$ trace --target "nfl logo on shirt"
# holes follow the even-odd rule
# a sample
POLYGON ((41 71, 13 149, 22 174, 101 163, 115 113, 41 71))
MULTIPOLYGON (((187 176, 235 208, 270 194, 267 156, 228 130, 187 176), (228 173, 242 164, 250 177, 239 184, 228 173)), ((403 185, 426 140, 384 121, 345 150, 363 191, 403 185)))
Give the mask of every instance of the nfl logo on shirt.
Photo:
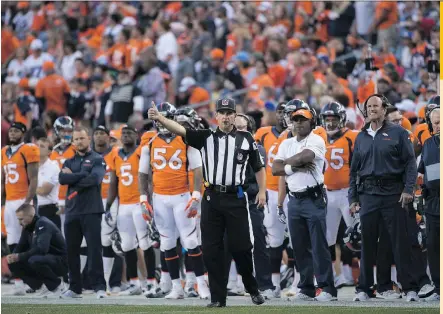
POLYGON ((242 153, 238 153, 237 158, 238 161, 242 161, 244 156, 243 155, 242 153))

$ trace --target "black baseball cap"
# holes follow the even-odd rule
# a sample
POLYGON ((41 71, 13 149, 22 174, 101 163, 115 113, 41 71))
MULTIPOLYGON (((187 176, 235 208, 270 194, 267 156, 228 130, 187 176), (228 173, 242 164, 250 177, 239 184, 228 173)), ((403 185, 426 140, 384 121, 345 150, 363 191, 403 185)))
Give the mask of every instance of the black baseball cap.
POLYGON ((23 123, 19 122, 13 122, 10 127, 10 129, 13 128, 15 128, 19 130, 24 133, 26 133, 27 129, 27 128, 23 123))
POLYGON ((109 135, 110 135, 110 131, 104 126, 102 125, 100 125, 96 127, 95 126, 94 133, 97 131, 102 131, 108 134, 109 135))
POLYGON ((216 101, 216 112, 225 111, 229 111, 236 112, 236 105, 234 100, 230 98, 221 98, 216 101))
POLYGON ((122 130, 126 130, 124 129, 130 130, 136 133, 137 133, 137 132, 136 128, 133 127, 129 125, 124 125, 122 128, 122 130))

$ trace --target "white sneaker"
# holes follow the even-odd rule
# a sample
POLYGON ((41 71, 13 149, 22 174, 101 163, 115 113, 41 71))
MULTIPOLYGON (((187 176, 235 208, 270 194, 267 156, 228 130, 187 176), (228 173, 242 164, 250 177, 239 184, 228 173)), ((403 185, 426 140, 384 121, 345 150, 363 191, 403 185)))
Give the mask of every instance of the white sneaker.
POLYGON ((121 288, 122 287, 116 286, 114 288, 113 286, 110 290, 110 293, 113 294, 117 294, 121 292, 122 291, 121 288))
POLYGON ((237 280, 229 280, 227 286, 227 290, 232 290, 232 289, 237 287, 237 280))
POLYGON ((186 281, 186 282, 184 290, 186 297, 191 298, 198 297, 199 294, 197 292, 194 287, 194 286, 196 283, 196 282, 192 280, 191 280, 186 281))
POLYGON ((419 298, 424 298, 432 294, 432 293, 435 289, 435 287, 429 284, 427 284, 423 286, 418 293, 419 298))
POLYGON ((136 295, 140 295, 142 294, 142 290, 140 286, 132 284, 131 284, 128 289, 125 290, 119 293, 119 296, 127 296, 136 295))
POLYGON ((66 298, 70 299, 68 298, 82 298, 82 295, 76 293, 71 290, 69 290, 65 291, 62 295, 61 293, 60 298, 66 299, 66 298))
POLYGON ((300 291, 300 289, 296 286, 291 286, 291 287, 285 294, 286 297, 292 297, 297 295, 300 291))
POLYGON ((367 293, 363 292, 358 292, 360 293, 357 293, 355 297, 354 296, 353 301, 368 301, 370 298, 367 293))
POLYGON ((161 278, 159 285, 161 290, 164 295, 169 294, 169 293, 172 289, 172 281, 170 280, 162 280, 161 278))
POLYGON ((98 290, 100 291, 97 291, 96 296, 97 300, 98 299, 106 298, 107 296, 106 291, 102 290, 98 290))
POLYGON ((173 287, 170 293, 165 296, 165 299, 184 299, 184 291, 182 287, 177 285, 178 286, 173 286, 173 287))
POLYGON ((64 285, 62 281, 60 284, 60 285, 53 290, 51 291, 45 286, 42 287, 42 291, 39 296, 43 298, 59 298, 62 292, 62 288, 64 285))
POLYGON ((339 274, 341 275, 335 277, 334 282, 336 288, 338 289, 344 287, 346 283, 346 280, 343 274, 339 274))
POLYGON ((261 292, 262 296, 267 300, 273 299, 276 298, 281 298, 281 289, 280 287, 276 287, 274 290, 270 289, 264 290, 266 291, 261 292))
POLYGON ((124 291, 128 289, 129 289, 130 285, 129 283, 125 282, 121 282, 120 287, 120 291, 124 291))
POLYGON ((202 283, 198 283, 198 293, 200 297, 200 299, 209 299, 211 296, 209 288, 206 282, 206 281, 202 283))
POLYGON ((22 296, 26 294, 26 290, 24 282, 20 280, 16 280, 14 285, 13 294, 15 296, 22 296))
POLYGON ((299 292, 298 292, 293 299, 293 300, 298 301, 311 301, 314 299, 310 297, 303 293, 299 292))
POLYGON ((406 301, 408 302, 419 301, 419 298, 416 292, 414 291, 409 291, 406 296, 406 301))
POLYGON ((91 289, 83 289, 82 292, 82 294, 87 295, 91 295, 95 293, 95 291, 91 289))
POLYGON ((436 301, 439 302, 440 300, 440 295, 436 294, 438 293, 433 293, 432 295, 424 299, 424 301, 428 302, 432 302, 436 301))
POLYGON ((163 294, 160 287, 156 284, 148 284, 147 287, 146 292, 143 294, 148 298, 158 298, 163 296, 163 294))
POLYGON ((315 301, 326 302, 333 301, 337 301, 337 297, 332 296, 330 293, 323 291, 320 294, 314 298, 315 301))
POLYGON ((393 290, 388 290, 381 293, 378 293, 377 291, 377 298, 390 300, 399 299, 401 298, 401 294, 400 294, 393 290))
POLYGON ((236 286, 235 285, 232 289, 228 290, 228 296, 244 296, 245 294, 245 290, 240 287, 236 286))
MULTIPOLYGON (((44 285, 46 284, 43 284, 37 295, 38 297, 42 297, 47 294, 48 291, 49 293, 49 289, 44 285)), ((65 291, 61 291, 62 293, 65 291)), ((62 283, 63 285, 63 282, 62 283)))

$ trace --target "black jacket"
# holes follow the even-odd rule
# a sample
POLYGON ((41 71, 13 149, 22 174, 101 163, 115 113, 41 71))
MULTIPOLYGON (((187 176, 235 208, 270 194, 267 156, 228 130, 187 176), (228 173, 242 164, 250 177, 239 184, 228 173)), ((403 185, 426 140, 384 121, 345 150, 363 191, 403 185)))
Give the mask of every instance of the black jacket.
POLYGON ((101 183, 105 173, 105 169, 106 165, 102 156, 91 150, 83 156, 77 154, 73 157, 65 161, 63 168, 68 168, 73 172, 70 174, 60 172, 59 177, 60 184, 64 185, 68 185, 68 189, 66 197, 65 215, 102 213, 104 212, 101 194, 101 183), (71 199, 67 198, 74 192, 79 193, 71 199))
POLYGON ((374 138, 366 132, 370 126, 369 122, 358 135, 355 141, 354 149, 351 163, 350 176, 349 203, 358 202, 358 194, 361 193, 377 195, 393 195, 405 192, 412 195, 416 181, 417 175, 417 166, 412 144, 409 138, 409 134, 405 129, 398 125, 385 121, 381 128, 377 132, 374 138), (380 184, 368 184, 375 179, 385 182, 380 184))
POLYGON ((45 255, 49 254, 62 257, 63 258, 67 258, 67 250, 64 238, 56 225, 46 217, 41 217, 36 214, 31 224, 23 228, 19 242, 13 252, 19 254, 19 261, 27 261, 31 256, 38 255, 45 255))

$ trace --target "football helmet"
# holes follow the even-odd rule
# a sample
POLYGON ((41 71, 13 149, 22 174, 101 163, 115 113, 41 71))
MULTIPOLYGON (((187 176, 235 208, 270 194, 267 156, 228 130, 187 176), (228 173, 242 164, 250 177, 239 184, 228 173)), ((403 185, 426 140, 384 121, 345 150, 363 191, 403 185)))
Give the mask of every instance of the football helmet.
MULTIPOLYGON (((161 114, 168 119, 172 119, 173 121, 176 110, 175 106, 167 102, 163 102, 158 105, 157 104, 157 109, 159 112, 161 114)), ((154 124, 160 134, 170 134, 170 132, 159 123, 155 120, 154 124)))
POLYGON ((360 252, 361 250, 361 242, 362 238, 361 231, 361 225, 359 216, 358 212, 354 214, 354 219, 353 224, 349 226, 345 232, 345 236, 344 236, 343 240, 348 249, 349 249, 354 252, 360 252))
POLYGON ((326 104, 321 110, 320 114, 320 118, 321 124, 329 135, 332 135, 336 133, 341 129, 345 127, 346 121, 346 110, 343 105, 335 101, 333 101, 326 104), (339 118, 338 125, 332 122, 328 122, 324 119, 329 116, 334 116, 339 118))
POLYGON ((56 135, 60 140, 60 144, 61 143, 65 145, 70 144, 72 141, 72 133, 74 129, 74 122, 72 118, 68 116, 61 116, 55 120, 54 125, 53 127, 56 135), (68 133, 67 134, 63 131, 68 131, 68 133))
POLYGON ((175 121, 176 121, 186 128, 190 128, 195 130, 198 129, 201 121, 201 118, 200 118, 195 110, 189 107, 182 107, 184 108, 180 108, 175 111, 175 121))
POLYGON ((305 101, 298 99, 294 99, 289 101, 286 105, 284 109, 284 116, 288 127, 292 126, 291 116, 294 111, 301 109, 305 109, 310 111, 313 117, 312 120, 312 128, 315 128, 316 123, 317 119, 317 115, 315 109, 311 108, 305 101))

